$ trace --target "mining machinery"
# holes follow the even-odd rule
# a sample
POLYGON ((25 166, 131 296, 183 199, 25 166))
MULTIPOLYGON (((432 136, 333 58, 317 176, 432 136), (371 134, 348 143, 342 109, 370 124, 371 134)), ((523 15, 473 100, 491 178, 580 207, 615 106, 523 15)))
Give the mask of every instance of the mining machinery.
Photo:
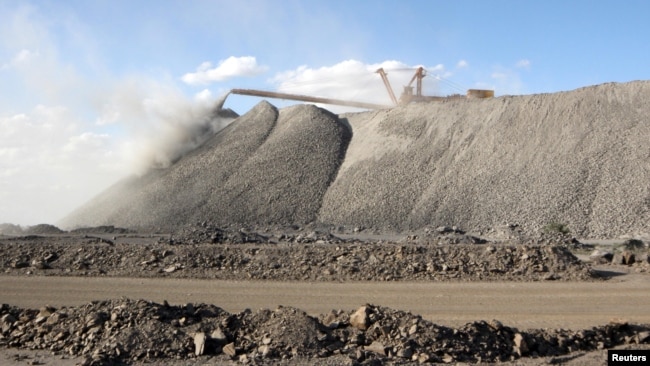
POLYGON ((462 95, 458 94, 444 97, 438 96, 426 96, 422 95, 422 81, 426 74, 426 70, 422 67, 418 67, 410 81, 403 89, 401 96, 397 99, 389 81, 386 71, 382 68, 375 70, 380 76, 387 90, 393 105, 387 105, 363 102, 311 96, 268 91, 252 89, 231 89, 230 94, 253 96, 318 103, 354 107, 364 109, 385 109, 417 102, 439 101, 458 98, 490 98, 494 96, 494 90, 473 89, 469 89, 466 95, 462 95), (414 81, 417 84, 413 86, 414 81))

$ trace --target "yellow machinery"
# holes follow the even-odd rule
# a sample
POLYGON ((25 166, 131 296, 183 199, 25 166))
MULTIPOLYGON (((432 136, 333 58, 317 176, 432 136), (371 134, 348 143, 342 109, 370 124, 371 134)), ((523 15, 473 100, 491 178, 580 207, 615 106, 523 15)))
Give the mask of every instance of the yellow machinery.
MULTIPOLYGON (((426 96, 422 95, 422 80, 426 75, 426 70, 422 67, 418 67, 415 73, 408 84, 404 88, 399 100, 396 97, 393 91, 387 76, 387 74, 383 68, 381 68, 376 71, 381 77, 392 101, 396 105, 405 105, 414 102, 420 102, 437 101, 460 98, 464 97, 459 94, 444 97, 438 96, 426 96), (416 83, 415 94, 413 84, 414 80, 416 83)), ((469 89, 466 96, 470 98, 490 98, 494 97, 494 90, 473 89, 469 89)))

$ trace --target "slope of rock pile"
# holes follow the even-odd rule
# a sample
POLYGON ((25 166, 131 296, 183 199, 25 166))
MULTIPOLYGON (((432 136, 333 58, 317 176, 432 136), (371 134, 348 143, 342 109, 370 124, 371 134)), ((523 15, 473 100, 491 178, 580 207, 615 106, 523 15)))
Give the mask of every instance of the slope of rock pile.
MULTIPOLYGON (((46 238, 35 236, 0 239, 0 269, 8 274, 134 276, 139 277, 189 277, 193 278, 333 281, 396 281, 415 280, 436 281, 503 280, 526 281, 555 280, 589 280, 595 278, 595 274, 564 247, 549 245, 517 245, 495 244, 477 245, 465 244, 445 245, 345 242, 339 239, 329 243, 324 235, 287 236, 287 241, 272 244, 240 243, 246 240, 264 238, 258 234, 236 232, 236 236, 221 236, 231 244, 168 244, 169 236, 148 238, 148 243, 133 244, 128 241, 144 240, 136 237, 118 238, 114 240, 90 236, 46 238)), ((211 235, 223 235, 230 231, 220 231, 211 235)))
POLYGON ((335 311, 315 317, 295 308, 280 307, 275 310, 262 309, 231 314, 216 306, 207 304, 187 304, 179 306, 155 303, 142 300, 119 299, 93 302, 83 306, 56 308, 45 306, 39 310, 23 309, 7 305, 0 306, 0 347, 46 349, 59 354, 85 357, 84 365, 108 365, 139 361, 158 362, 180 359, 188 360, 212 355, 211 362, 248 361, 258 364, 271 364, 280 360, 302 359, 306 360, 336 356, 350 365, 387 361, 396 364, 418 364, 462 362, 488 362, 512 360, 524 357, 540 357, 566 354, 574 351, 610 348, 618 345, 648 343, 650 339, 650 326, 619 323, 575 331, 562 329, 521 331, 502 324, 498 320, 473 322, 457 329, 437 325, 411 313, 367 304, 354 311, 335 311))
POLYGON ((429 226, 461 226, 473 232, 486 232, 504 225, 513 225, 529 235, 553 225, 570 231, 578 237, 617 237, 623 235, 650 234, 650 165, 646 163, 650 155, 650 81, 641 81, 622 84, 603 84, 567 92, 486 99, 454 99, 443 102, 417 103, 392 109, 337 116, 307 104, 279 110, 263 102, 170 167, 123 181, 108 190, 63 221, 63 226, 114 225, 130 227, 178 227, 188 223, 214 220, 221 224, 303 224, 315 221, 333 225, 360 226, 380 231, 413 231, 429 226))
POLYGON ((324 222, 382 228, 410 230, 429 225, 458 225, 473 231, 485 231, 506 224, 518 224, 524 232, 533 233, 550 224, 561 224, 580 237, 615 237, 620 235, 650 232, 650 186, 645 183, 650 177, 650 166, 646 163, 650 155, 650 106, 646 101, 650 96, 650 81, 641 81, 622 84, 605 84, 562 93, 502 97, 486 100, 454 100, 443 103, 421 103, 389 110, 347 115, 354 134, 338 176, 324 197, 320 218, 324 222))
POLYGON ((333 179, 343 158, 351 135, 350 130, 331 113, 310 105, 302 105, 279 110, 268 103, 263 102, 215 135, 195 150, 181 158, 168 168, 151 171, 141 177, 131 177, 110 188, 63 220, 62 225, 69 227, 111 225, 126 227, 175 228, 194 222, 213 221, 224 224, 243 223, 279 223, 310 222, 316 218, 324 193, 333 179))

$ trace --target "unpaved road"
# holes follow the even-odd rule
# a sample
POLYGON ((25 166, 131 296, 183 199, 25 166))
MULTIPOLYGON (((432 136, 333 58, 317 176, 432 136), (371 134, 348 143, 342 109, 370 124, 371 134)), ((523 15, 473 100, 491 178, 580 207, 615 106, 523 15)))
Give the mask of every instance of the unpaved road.
POLYGON ((613 318, 622 318, 631 322, 650 323, 650 276, 627 274, 602 282, 489 282, 479 283, 389 282, 313 283, 289 282, 130 278, 17 276, 0 276, 0 302, 18 306, 38 308, 46 304, 54 306, 77 305, 92 301, 119 297, 123 296, 160 302, 164 300, 174 304, 203 302, 214 304, 230 312, 237 312, 247 308, 274 308, 279 305, 294 306, 315 315, 335 309, 351 310, 366 303, 371 303, 412 312, 441 325, 459 326, 471 321, 497 319, 505 324, 523 329, 534 328, 586 328, 607 323, 613 318))

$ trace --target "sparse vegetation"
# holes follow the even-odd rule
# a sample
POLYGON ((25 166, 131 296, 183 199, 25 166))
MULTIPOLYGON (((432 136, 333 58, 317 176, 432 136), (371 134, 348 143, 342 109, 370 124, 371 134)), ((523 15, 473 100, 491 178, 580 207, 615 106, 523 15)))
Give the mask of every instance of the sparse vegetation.
POLYGON ((565 235, 570 233, 570 231, 567 225, 563 223, 552 221, 545 226, 544 225, 543 232, 548 233, 558 233, 563 234, 565 235))
POLYGON ((645 243, 641 240, 637 239, 629 239, 619 245, 615 246, 615 249, 619 251, 632 251, 632 252, 645 250, 647 248, 645 243))

